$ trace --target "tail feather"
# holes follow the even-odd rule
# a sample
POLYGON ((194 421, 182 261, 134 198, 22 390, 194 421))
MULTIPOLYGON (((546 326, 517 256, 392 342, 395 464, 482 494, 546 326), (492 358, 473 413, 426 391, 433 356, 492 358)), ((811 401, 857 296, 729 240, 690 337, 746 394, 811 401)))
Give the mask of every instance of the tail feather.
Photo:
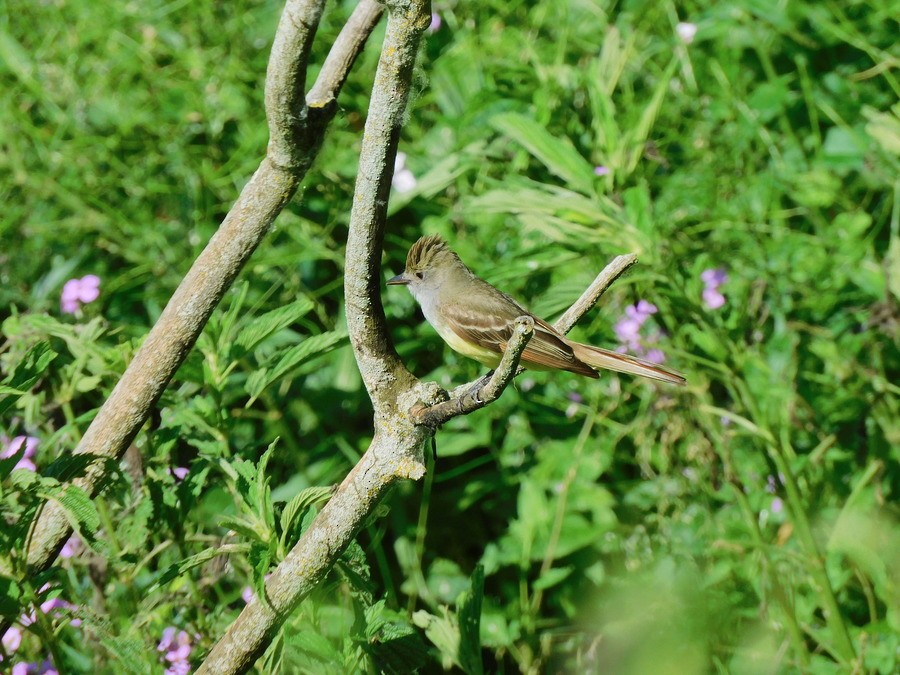
POLYGON ((682 385, 686 384, 686 380, 681 374, 658 365, 632 356, 580 343, 568 342, 574 351, 574 357, 592 367, 641 376, 656 380, 682 385))

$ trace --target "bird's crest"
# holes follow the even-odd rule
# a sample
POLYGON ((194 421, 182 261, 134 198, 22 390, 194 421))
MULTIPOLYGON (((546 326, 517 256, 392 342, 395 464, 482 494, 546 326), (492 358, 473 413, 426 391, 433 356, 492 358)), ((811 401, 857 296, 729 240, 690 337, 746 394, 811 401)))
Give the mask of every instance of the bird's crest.
POLYGON ((458 261, 459 259, 456 253, 452 251, 442 237, 438 235, 429 235, 421 238, 412 245, 408 253, 406 264, 406 270, 420 270, 430 267, 435 260, 444 255, 449 255, 458 261))

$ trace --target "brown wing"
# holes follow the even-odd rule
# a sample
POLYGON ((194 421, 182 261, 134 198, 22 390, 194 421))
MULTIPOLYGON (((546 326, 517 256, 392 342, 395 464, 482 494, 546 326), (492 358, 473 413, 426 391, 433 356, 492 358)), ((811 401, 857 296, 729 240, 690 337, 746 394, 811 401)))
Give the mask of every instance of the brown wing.
POLYGON ((513 321, 520 316, 527 315, 533 318, 535 332, 522 354, 521 365, 547 369, 559 369, 577 373, 594 378, 598 377, 597 373, 589 366, 576 358, 571 347, 548 323, 536 317, 513 300, 485 282, 477 281, 487 287, 480 292, 471 293, 464 303, 453 307, 441 306, 441 312, 454 332, 461 338, 499 354, 503 353, 512 334, 513 321))

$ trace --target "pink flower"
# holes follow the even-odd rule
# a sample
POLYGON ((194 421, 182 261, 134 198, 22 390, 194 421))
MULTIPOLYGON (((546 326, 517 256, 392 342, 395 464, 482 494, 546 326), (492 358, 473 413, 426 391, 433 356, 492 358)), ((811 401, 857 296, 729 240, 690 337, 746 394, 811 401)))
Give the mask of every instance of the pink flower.
POLYGON ((727 272, 724 268, 712 268, 703 271, 700 276, 701 279, 706 287, 711 288, 717 288, 729 280, 727 272))
POLYGON ((39 439, 35 437, 27 436, 17 436, 6 444, 0 454, 0 459, 6 459, 11 457, 20 452, 24 443, 24 452, 22 457, 16 464, 15 469, 26 469, 32 471, 36 471, 36 466, 32 460, 35 454, 39 439))
POLYGON ((78 536, 72 535, 68 539, 59 553, 60 558, 67 559, 77 555, 83 549, 83 544, 78 536))
POLYGON ((594 167, 594 174, 597 176, 605 176, 610 174, 610 170, 607 166, 599 165, 594 167))
POLYGON ((621 344, 615 350, 621 353, 632 352, 654 363, 662 364, 665 360, 665 354, 658 348, 648 349, 649 346, 654 344, 659 340, 660 332, 656 329, 652 329, 644 335, 640 335, 642 328, 650 317, 658 312, 658 308, 653 304, 645 300, 641 300, 636 303, 625 308, 625 316, 614 325, 614 331, 621 344))
POLYGON ((700 276, 701 280, 704 284, 704 289, 702 292, 702 299, 705 306, 709 309, 713 310, 718 309, 726 304, 726 297, 719 291, 719 287, 728 281, 728 275, 725 269, 721 268, 712 268, 703 271, 700 276))
POLYGON ((714 310, 720 308, 726 304, 726 297, 716 289, 710 288, 705 288, 702 292, 702 297, 704 305, 709 309, 714 310))
POLYGON ((657 348, 653 349, 649 349, 644 356, 645 360, 656 364, 660 364, 664 363, 665 359, 665 355, 663 351, 657 348))
POLYGON ((245 586, 242 591, 241 596, 245 604, 249 604, 255 596, 254 590, 249 586, 245 586))
POLYGON ((58 672, 53 665, 49 658, 40 664, 36 663, 19 663, 14 665, 11 671, 11 675, 58 675, 58 672))
POLYGON ((71 279, 65 283, 62 291, 61 300, 61 310, 63 313, 74 314, 80 309, 81 304, 85 304, 95 301, 99 296, 100 277, 93 275, 87 275, 79 279, 71 279))
POLYGON ((164 629, 162 638, 156 649, 161 652, 165 652, 164 659, 170 663, 165 671, 165 675, 187 675, 190 671, 190 665, 189 658, 192 650, 191 639, 187 632, 182 630, 177 632, 175 627, 170 626, 164 629))
POLYGON ((11 654, 17 652, 22 640, 22 631, 16 627, 10 627, 4 634, 2 638, 2 644, 6 653, 11 654))
POLYGON ((685 22, 679 22, 676 26, 676 33, 683 43, 687 45, 691 44, 694 41, 698 28, 696 24, 685 22))
POLYGON ((432 18, 431 23, 428 29, 427 29, 429 33, 435 33, 440 29, 442 24, 442 20, 440 16, 437 12, 432 12, 432 18))
POLYGON ((171 475, 175 478, 177 482, 183 481, 188 474, 190 470, 188 467, 176 467, 168 469, 170 475, 171 475))

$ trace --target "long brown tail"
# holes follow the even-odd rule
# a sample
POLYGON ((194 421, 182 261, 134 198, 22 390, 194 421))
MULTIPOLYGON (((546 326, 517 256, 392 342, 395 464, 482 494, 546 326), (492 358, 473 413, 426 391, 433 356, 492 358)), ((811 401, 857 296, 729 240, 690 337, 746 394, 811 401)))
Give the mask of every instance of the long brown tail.
POLYGON ((680 374, 650 362, 628 355, 580 343, 569 341, 569 345, 573 348, 575 357, 593 368, 597 368, 641 376, 656 380, 682 385, 686 384, 685 378, 680 374))

